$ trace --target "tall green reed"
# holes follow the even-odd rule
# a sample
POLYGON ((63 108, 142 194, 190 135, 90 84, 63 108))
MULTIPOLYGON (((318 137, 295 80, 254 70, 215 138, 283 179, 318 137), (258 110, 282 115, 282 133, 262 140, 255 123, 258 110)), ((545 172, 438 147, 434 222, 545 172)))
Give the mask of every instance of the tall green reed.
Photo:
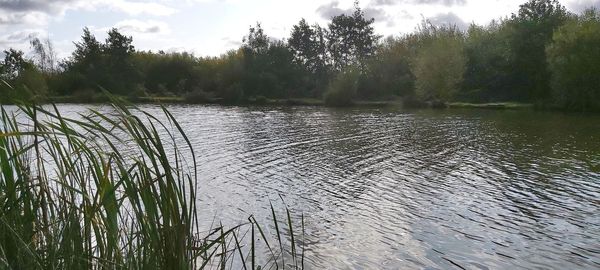
MULTIPOLYGON (((11 109, 0 108, 0 269, 272 269, 301 269, 304 265, 304 249, 300 255, 296 247, 302 244, 294 237, 291 214, 287 210, 287 231, 283 230, 272 206, 273 233, 269 234, 268 228, 260 225, 252 215, 247 223, 227 229, 220 225, 204 234, 200 233, 197 196, 199 191, 197 166, 192 145, 174 116, 163 107, 164 121, 140 109, 115 101, 110 106, 110 114, 92 109, 76 117, 65 117, 56 106, 20 105, 11 109), (276 237, 277 245, 271 239, 276 237)), ((302 216, 302 234, 305 221, 302 216)))

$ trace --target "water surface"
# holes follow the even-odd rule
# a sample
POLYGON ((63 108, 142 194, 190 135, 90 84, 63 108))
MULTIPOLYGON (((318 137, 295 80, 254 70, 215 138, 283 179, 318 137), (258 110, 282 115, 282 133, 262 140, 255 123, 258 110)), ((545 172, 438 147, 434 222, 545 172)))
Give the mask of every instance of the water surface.
MULTIPOLYGON (((199 164, 201 187, 201 213, 204 225, 212 223, 214 217, 228 224, 244 222, 251 213, 267 223, 270 214, 269 202, 282 207, 280 194, 295 215, 305 214, 306 250, 305 266, 311 269, 600 269, 600 117, 544 112, 475 110, 409 111, 386 109, 334 109, 310 107, 238 107, 173 105, 169 107, 192 141, 199 164)), ((81 111, 83 106, 65 105, 64 110, 81 111)), ((142 106, 145 110, 160 112, 156 106, 142 106)))

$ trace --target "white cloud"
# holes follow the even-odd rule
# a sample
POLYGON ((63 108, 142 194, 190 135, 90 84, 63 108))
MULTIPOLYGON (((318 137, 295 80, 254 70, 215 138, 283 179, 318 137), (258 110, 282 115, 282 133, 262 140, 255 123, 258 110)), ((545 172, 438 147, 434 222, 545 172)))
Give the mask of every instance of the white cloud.
POLYGON ((142 15, 140 14, 159 16, 166 16, 174 14, 177 10, 173 8, 166 6, 162 4, 150 2, 142 2, 122 0, 94 0, 88 1, 88 5, 92 5, 96 8, 103 7, 108 7, 116 11, 123 12, 132 15, 142 15))
POLYGON ((166 16, 174 14, 177 10, 160 3, 125 0, 0 0, 0 25, 13 25, 17 24, 28 25, 46 25, 50 19, 55 19, 63 17, 68 10, 88 10, 109 9, 115 12, 119 12, 134 16, 144 15, 159 16, 166 16))
POLYGON ((425 5, 441 5, 445 6, 464 5, 466 4, 466 0, 376 0, 372 1, 373 6, 374 5, 395 5, 404 4, 425 5))
POLYGON ((80 0, 4 0, 0 2, 0 9, 10 12, 23 12, 38 11, 48 13, 54 13, 58 12, 65 7, 80 0))
POLYGON ((469 26, 469 24, 455 14, 451 12, 447 13, 441 13, 436 15, 429 18, 428 18, 432 24, 436 25, 440 25, 455 26, 459 28, 457 29, 466 30, 469 26))
POLYGON ((169 27, 166 23, 159 21, 149 20, 145 21, 130 19, 132 20, 124 20, 116 23, 114 27, 126 33, 131 34, 167 34, 171 31, 169 27))
MULTIPOLYGON (((29 50, 28 40, 18 39, 26 32, 49 33, 64 56, 73 50, 72 42, 78 40, 81 27, 88 25, 99 40, 104 40, 108 28, 115 27, 133 37, 136 48, 146 50, 150 49, 155 50, 173 48, 193 51, 200 55, 219 55, 229 49, 238 47, 243 35, 247 33, 248 26, 258 21, 262 22, 268 35, 277 38, 288 38, 292 26, 302 18, 326 27, 331 17, 343 13, 352 12, 354 0, 171 0, 0 0, 0 46, 9 46, 29 50), (70 16, 84 11, 87 13, 96 11, 107 17, 97 20, 80 16, 70 16)), ((469 23, 486 24, 493 19, 497 19, 518 11, 519 6, 528 0, 361 0, 360 4, 366 15, 376 19, 375 29, 377 33, 385 36, 400 35, 413 31, 422 18, 428 18, 437 23, 456 23, 462 28, 469 23)), ((579 12, 590 6, 600 7, 600 0, 560 0, 570 11, 579 12)))
POLYGON ((593 7, 600 9, 600 0, 574 0, 566 4, 567 8, 572 11, 577 12, 581 12, 588 8, 593 7))
MULTIPOLYGON (((354 11, 354 7, 345 9, 340 7, 340 2, 334 0, 329 3, 319 6, 315 11, 320 15, 322 19, 328 20, 335 16, 342 14, 352 14, 354 11)), ((362 9, 367 19, 375 19, 375 23, 385 23, 390 27, 394 25, 394 18, 390 16, 386 13, 384 9, 374 6, 368 5, 362 9)))
POLYGON ((24 51, 29 51, 29 42, 32 38, 37 37, 42 37, 43 29, 32 28, 34 29, 25 29, 17 31, 2 35, 0 35, 0 48, 5 49, 12 48, 24 51))
POLYGON ((38 25, 36 26, 47 25, 49 17, 46 13, 36 11, 28 12, 4 12, 0 11, 0 25, 17 25, 21 24, 32 25, 38 25))

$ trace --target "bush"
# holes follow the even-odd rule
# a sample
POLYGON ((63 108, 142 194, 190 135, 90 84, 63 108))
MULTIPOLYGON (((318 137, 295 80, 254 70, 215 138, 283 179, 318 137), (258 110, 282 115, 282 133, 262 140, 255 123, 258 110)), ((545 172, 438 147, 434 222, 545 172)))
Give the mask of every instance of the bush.
POLYGON ((464 47, 464 41, 462 35, 451 32, 447 34, 441 34, 429 42, 419 49, 413 68, 413 72, 416 78, 415 87, 415 91, 418 98, 423 101, 428 101, 445 102, 451 100, 457 91, 462 80, 466 67, 466 58, 463 51, 464 47))
POLYGON ((31 67, 20 72, 18 76, 12 84, 14 88, 12 90, 10 96, 13 100, 26 101, 24 102, 33 101, 39 101, 44 100, 47 96, 48 92, 48 88, 44 76, 37 68, 31 67))
POLYGON ((137 102, 141 100, 141 98, 146 97, 148 96, 147 89, 141 84, 137 84, 133 87, 132 91, 129 92, 128 97, 129 100, 135 102, 137 102))
POLYGON ((213 98, 212 94, 204 91, 200 89, 196 89, 195 91, 189 92, 184 95, 184 99, 186 103, 194 104, 210 102, 213 98))
POLYGON ((597 10, 593 9, 587 11, 582 15, 568 22, 554 33, 553 41, 546 49, 549 66, 552 76, 551 85, 553 90, 552 95, 555 102, 561 107, 568 109, 588 111, 589 110, 600 110, 600 45, 600 14, 597 10))
POLYGON ((44 77, 35 67, 29 67, 29 68, 22 70, 18 76, 13 80, 9 82, 2 80, 0 83, 0 103, 7 104, 17 102, 36 102, 43 101, 47 98, 48 88, 44 77))
POLYGON ((233 103, 238 103, 243 101, 244 99, 244 90, 241 84, 239 83, 234 83, 226 88, 220 93, 220 97, 226 102, 233 103))
POLYGON ((254 103, 257 104, 266 104, 268 103, 268 99, 264 96, 260 95, 254 98, 254 103))
POLYGON ((86 88, 75 91, 73 94, 73 101, 77 102, 88 103, 93 102, 95 99, 96 94, 94 90, 89 88, 86 88))
POLYGON ((353 100, 356 95, 358 86, 358 82, 360 77, 360 73, 358 69, 354 67, 350 67, 340 73, 329 85, 324 95, 324 101, 326 105, 331 106, 348 106, 353 104, 353 100))

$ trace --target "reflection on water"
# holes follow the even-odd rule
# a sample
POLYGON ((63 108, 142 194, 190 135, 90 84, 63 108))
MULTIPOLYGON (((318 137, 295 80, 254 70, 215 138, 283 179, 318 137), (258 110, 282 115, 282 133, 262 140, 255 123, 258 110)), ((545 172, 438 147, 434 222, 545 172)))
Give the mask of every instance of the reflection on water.
MULTIPOLYGON (((600 116, 585 116, 523 111, 448 110, 444 111, 397 111, 381 109, 334 109, 301 107, 289 108, 261 107, 177 106, 169 107, 191 139, 197 155, 201 177, 201 214, 207 227, 216 218, 230 224, 242 223, 251 214, 266 221, 270 214, 269 201, 278 202, 280 193, 295 214, 304 213, 306 220, 307 247, 305 263, 309 269, 378 269, 419 268, 512 269, 517 268, 600 269, 600 116)), ((65 111, 82 111, 83 106, 64 106, 65 111)), ((146 106, 147 111, 160 110, 154 106, 146 106)))

